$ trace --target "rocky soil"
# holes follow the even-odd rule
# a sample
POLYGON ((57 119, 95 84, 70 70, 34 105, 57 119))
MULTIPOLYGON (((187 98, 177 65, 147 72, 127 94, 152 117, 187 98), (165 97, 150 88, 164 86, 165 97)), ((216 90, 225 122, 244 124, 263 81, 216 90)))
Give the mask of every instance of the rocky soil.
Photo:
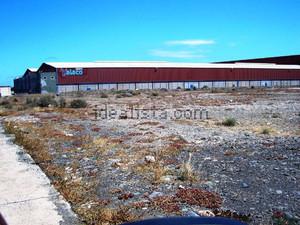
MULTIPOLYGON (((81 97, 89 103, 88 108, 82 109, 56 108, 25 108, 6 113, 3 122, 8 132, 16 134, 16 142, 23 145, 50 178, 59 191, 70 201, 74 209, 86 224, 115 224, 145 218, 164 216, 181 215, 195 216, 202 215, 231 217, 253 224, 296 224, 300 216, 300 89, 252 90, 231 91, 212 93, 208 91, 168 91, 132 93, 91 93, 81 97), (235 120, 233 126, 225 126, 228 118, 235 120), (201 112, 202 118, 195 118, 189 113, 201 112), (106 106, 111 119, 102 117, 106 106)), ((79 97, 75 95, 65 96, 67 101, 79 97)), ((23 104, 21 97, 16 104, 23 104)))

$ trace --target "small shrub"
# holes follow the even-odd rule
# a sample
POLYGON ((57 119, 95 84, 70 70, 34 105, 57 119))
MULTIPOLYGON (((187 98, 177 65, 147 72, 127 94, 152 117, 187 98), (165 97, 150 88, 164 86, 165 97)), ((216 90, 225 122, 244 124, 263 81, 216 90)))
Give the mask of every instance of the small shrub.
POLYGON ((81 91, 78 91, 76 94, 77 97, 83 97, 84 95, 85 94, 81 91))
POLYGON ((151 96, 152 94, 152 96, 157 97, 159 94, 156 92, 152 92, 151 96))
POLYGON ((23 111, 27 109, 29 107, 25 105, 23 106, 19 106, 17 107, 17 111, 23 111))
POLYGON ((33 101, 33 99, 29 97, 27 97, 25 103, 27 105, 31 105, 33 101))
POLYGON ((232 118, 226 118, 222 123, 222 125, 226 126, 230 126, 231 127, 236 125, 236 119, 232 118))
POLYGON ((129 90, 130 91, 127 91, 121 90, 117 92, 118 94, 117 93, 116 98, 131 97, 135 95, 131 93, 133 92, 129 90))
POLYGON ((79 99, 74 99, 76 100, 72 100, 70 104, 71 108, 86 108, 87 106, 87 102, 85 100, 79 99))
POLYGON ((5 108, 8 109, 12 109, 13 107, 13 105, 11 104, 12 103, 7 100, 3 100, 0 104, 1 105, 5 108))
POLYGON ((4 107, 7 109, 12 109, 13 107, 13 105, 9 103, 10 104, 5 105, 4 107))
POLYGON ((112 92, 115 94, 123 94, 127 92, 126 90, 116 90, 112 92))
POLYGON ((261 132, 261 134, 268 135, 270 134, 271 130, 270 128, 263 128, 261 132))
POLYGON ((100 94, 100 98, 108 98, 108 95, 106 93, 102 92, 100 94))
POLYGON ((37 101, 37 106, 42 107, 49 107, 50 105, 55 106, 57 106, 57 102, 55 101, 54 97, 53 97, 49 95, 43 95, 45 96, 41 96, 37 101))
POLYGON ((280 118, 280 114, 278 113, 273 113, 272 116, 272 118, 280 118))
POLYGON ((134 96, 139 95, 142 93, 138 90, 133 91, 131 92, 134 96))
POLYGON ((204 89, 208 89, 208 87, 209 86, 205 85, 201 88, 204 89))
POLYGON ((0 105, 5 106, 5 105, 9 105, 11 103, 7 100, 3 100, 0 104, 0 105))
POLYGON ((65 108, 66 106, 66 102, 65 98, 61 97, 62 98, 59 98, 58 102, 58 106, 61 108, 65 108))

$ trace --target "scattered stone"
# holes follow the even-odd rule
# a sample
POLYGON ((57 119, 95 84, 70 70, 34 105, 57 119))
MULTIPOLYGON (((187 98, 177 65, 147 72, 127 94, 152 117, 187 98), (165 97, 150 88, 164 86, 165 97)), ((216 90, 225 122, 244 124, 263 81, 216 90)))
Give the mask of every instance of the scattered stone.
POLYGON ((145 162, 148 163, 154 163, 156 161, 154 156, 147 155, 146 157, 145 155, 145 162))
POLYGON ((199 210, 198 213, 200 216, 211 217, 215 217, 215 215, 212 211, 208 210, 199 210))
POLYGON ((241 187, 244 188, 249 188, 249 185, 247 183, 243 182, 242 181, 241 187))
POLYGON ((193 211, 188 211, 186 214, 186 216, 195 217, 199 217, 199 215, 193 211))
POLYGON ((282 190, 276 190, 276 194, 280 195, 281 194, 283 193, 282 190))
POLYGON ((285 216, 289 219, 294 219, 294 215, 293 217, 292 213, 288 212, 284 212, 285 216))
POLYGON ((161 177, 161 179, 160 179, 162 182, 169 183, 173 180, 174 180, 174 176, 171 176, 170 175, 166 176, 161 177))
POLYGON ((159 197, 165 195, 161 192, 157 192, 156 191, 152 192, 149 196, 150 199, 155 199, 153 198, 159 197))

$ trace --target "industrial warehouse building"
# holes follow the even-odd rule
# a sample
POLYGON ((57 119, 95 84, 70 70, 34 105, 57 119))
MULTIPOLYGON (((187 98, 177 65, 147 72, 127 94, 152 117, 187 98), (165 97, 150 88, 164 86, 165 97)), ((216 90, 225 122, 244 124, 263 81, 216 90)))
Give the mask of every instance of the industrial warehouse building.
POLYGON ((40 77, 38 72, 36 71, 39 69, 33 68, 28 68, 25 72, 23 76, 14 80, 14 92, 17 93, 28 93, 32 94, 37 93, 41 93, 40 84, 40 77))
POLYGON ((300 65, 285 65, 266 63, 239 62, 229 63, 180 63, 158 62, 95 62, 91 63, 44 63, 36 70, 27 70, 23 77, 15 80, 15 93, 59 93, 79 91, 101 90, 114 89, 118 90, 137 89, 170 89, 201 88, 206 87, 210 88, 243 87, 295 87, 300 86, 300 65))

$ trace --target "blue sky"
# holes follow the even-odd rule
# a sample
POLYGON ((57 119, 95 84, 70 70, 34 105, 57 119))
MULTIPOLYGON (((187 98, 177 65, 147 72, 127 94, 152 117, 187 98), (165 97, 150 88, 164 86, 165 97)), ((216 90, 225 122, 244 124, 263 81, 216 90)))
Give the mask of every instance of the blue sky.
POLYGON ((97 61, 106 60, 165 61, 188 62, 207 62, 259 57, 296 54, 300 54, 300 0, 156 0, 14 0, 1 0, 0 11, 0 50, 0 85, 12 85, 13 78, 24 73, 27 67, 38 67, 43 61, 97 61))

